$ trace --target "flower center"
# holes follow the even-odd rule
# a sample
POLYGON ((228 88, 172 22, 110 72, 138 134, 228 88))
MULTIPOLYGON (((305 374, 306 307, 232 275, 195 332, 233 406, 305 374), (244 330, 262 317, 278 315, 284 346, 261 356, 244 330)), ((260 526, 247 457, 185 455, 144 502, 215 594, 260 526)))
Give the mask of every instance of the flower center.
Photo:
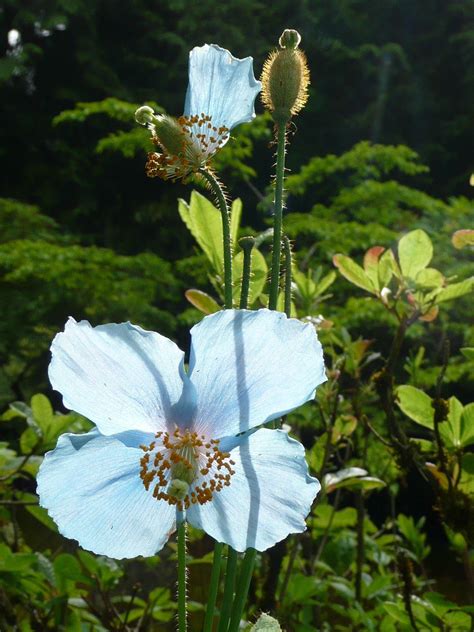
POLYGON ((157 177, 174 180, 186 177, 202 168, 208 161, 229 138, 229 129, 224 126, 217 127, 212 124, 211 116, 201 113, 201 115, 183 116, 171 120, 163 118, 164 125, 156 124, 152 140, 160 149, 160 153, 154 152, 149 153, 146 165, 146 172, 149 177, 157 177))
POLYGON ((212 500, 213 494, 230 485, 231 476, 235 473, 232 467, 236 463, 230 459, 230 454, 219 449, 220 440, 210 439, 189 430, 176 429, 172 434, 158 431, 149 446, 140 446, 145 453, 140 460, 140 477, 147 491, 151 489, 154 497, 158 500, 165 500, 171 505, 176 505, 179 510, 187 509, 193 504, 204 504, 212 500))

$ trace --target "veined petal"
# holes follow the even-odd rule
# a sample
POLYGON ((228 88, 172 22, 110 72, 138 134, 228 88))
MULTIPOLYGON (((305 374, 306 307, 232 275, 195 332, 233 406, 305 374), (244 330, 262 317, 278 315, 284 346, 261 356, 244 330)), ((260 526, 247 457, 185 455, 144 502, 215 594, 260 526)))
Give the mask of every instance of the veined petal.
POLYGON ((218 439, 245 431, 285 414, 313 397, 316 386, 326 380, 322 350, 313 326, 291 318, 280 312, 263 309, 258 311, 240 310, 224 310, 206 317, 191 330, 192 337, 189 376, 197 392, 197 406, 193 423, 196 431, 218 439))
POLYGON ((70 318, 63 332, 56 336, 51 346, 52 360, 48 370, 52 386, 62 394, 65 406, 86 416, 97 425, 101 433, 107 435, 129 430, 136 430, 153 433, 167 429, 167 424, 180 421, 185 409, 183 390, 189 381, 184 371, 183 353, 173 342, 157 333, 146 331, 129 323, 101 325, 93 328, 88 321, 77 322, 70 318))
POLYGON ((252 120, 255 116, 254 101, 261 88, 261 83, 255 79, 253 72, 253 60, 250 56, 243 59, 237 59, 228 51, 213 44, 207 45, 196 47, 190 52, 189 61, 189 83, 186 97, 184 115, 189 116, 205 114, 212 117, 211 123, 218 128, 224 126, 231 129, 241 123, 252 120))
POLYGON ((118 559, 153 555, 162 548, 175 529, 176 509, 163 501, 157 501, 145 488, 139 475, 142 450, 137 446, 140 441, 149 442, 151 436, 133 432, 107 437, 94 430, 84 435, 64 434, 59 439, 56 449, 47 453, 38 473, 37 481, 41 507, 45 507, 58 526, 60 532, 66 537, 77 540, 83 548, 118 559))
POLYGON ((217 541, 226 543, 239 552, 251 547, 263 551, 285 538, 288 534, 302 532, 306 528, 305 519, 320 488, 319 482, 308 475, 303 446, 298 442, 288 437, 287 433, 279 430, 260 429, 255 432, 241 438, 238 445, 231 450, 231 457, 235 464, 233 468, 235 472, 230 479, 230 485, 214 495, 212 501, 203 505, 193 504, 187 514, 188 521, 195 526, 204 530, 217 541))

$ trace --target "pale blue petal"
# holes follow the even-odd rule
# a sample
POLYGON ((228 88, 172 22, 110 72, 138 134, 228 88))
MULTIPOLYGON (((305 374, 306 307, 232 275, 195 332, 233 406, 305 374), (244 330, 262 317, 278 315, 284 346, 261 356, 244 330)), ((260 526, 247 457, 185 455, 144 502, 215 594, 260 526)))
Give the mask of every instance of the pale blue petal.
POLYGON ((313 326, 294 319, 288 319, 284 313, 263 309, 258 311, 240 310, 224 310, 206 317, 191 330, 192 340, 189 374, 197 393, 197 407, 194 420, 196 430, 214 438, 235 435, 276 418, 301 405, 313 397, 316 386, 326 380, 322 350, 313 326))
POLYGON ((51 347, 52 359, 49 369, 49 375, 52 386, 62 394, 65 406, 84 415, 97 425, 102 434, 108 435, 129 430, 152 432, 163 431, 174 421, 179 422, 184 413, 183 385, 189 381, 184 371, 183 353, 173 342, 157 333, 146 331, 129 323, 101 325, 93 328, 87 321, 77 322, 70 318, 63 332, 56 336, 51 347))
POLYGON ((239 445, 230 451, 235 473, 231 478, 230 485, 214 495, 212 501, 202 505, 192 505, 187 514, 188 521, 193 525, 204 530, 217 541, 226 543, 239 552, 251 547, 263 552, 292 533, 300 533, 306 529, 305 519, 320 488, 319 482, 308 475, 303 446, 280 430, 259 429, 254 433, 241 439, 239 445))
POLYGON ((253 72, 253 61, 251 57, 240 59, 233 57, 230 52, 215 45, 207 45, 196 47, 189 54, 189 83, 186 97, 184 114, 188 116, 205 114, 212 116, 212 124, 218 128, 224 126, 231 129, 241 123, 252 120, 255 116, 254 103, 256 97, 261 88, 261 83, 255 79, 253 72))
POLYGON ((56 449, 46 454, 37 477, 40 505, 45 507, 65 537, 77 540, 83 548, 118 559, 153 555, 163 547, 175 529, 176 510, 164 501, 157 501, 144 487, 139 475, 142 452, 137 442, 148 444, 153 436, 133 432, 108 438, 95 430, 85 435, 64 434, 59 439, 56 449))

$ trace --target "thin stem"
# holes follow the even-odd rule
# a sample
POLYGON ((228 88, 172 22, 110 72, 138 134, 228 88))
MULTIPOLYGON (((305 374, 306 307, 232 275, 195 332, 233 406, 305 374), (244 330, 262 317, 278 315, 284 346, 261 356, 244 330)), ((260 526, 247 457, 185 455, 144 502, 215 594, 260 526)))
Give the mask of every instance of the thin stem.
POLYGON ((228 632, 237 632, 239 629, 240 623, 252 577, 257 551, 251 548, 246 551, 242 564, 238 582, 237 589, 232 611, 228 632))
POLYGON ((291 576, 298 551, 298 540, 294 537, 293 545, 289 553, 288 562, 285 574, 282 583, 280 591, 278 598, 278 604, 282 605, 286 595, 286 593, 291 576))
POLYGON ((217 594, 219 586, 219 581, 222 555, 223 545, 222 543, 216 542, 215 544, 212 569, 211 573, 209 593, 205 617, 203 629, 203 632, 211 632, 214 616, 217 594))
POLYGON ((224 591, 218 629, 218 632, 227 632, 228 628, 232 605, 232 600, 234 595, 235 583, 238 555, 236 551, 230 547, 228 547, 228 552, 226 569, 224 591))
POLYGON ((230 215, 229 210, 222 186, 216 177, 210 171, 200 168, 199 172, 207 182, 210 188, 215 195, 217 200, 222 219, 223 237, 224 276, 224 291, 225 307, 229 309, 233 308, 232 283, 232 244, 230 226, 230 215))
POLYGON ((241 291, 239 309, 248 309, 248 303, 250 287, 251 269, 251 256, 253 247, 255 243, 255 239, 250 236, 248 237, 244 237, 239 240, 239 244, 241 245, 243 252, 243 269, 241 287, 241 291))
POLYGON ((362 573, 365 554, 364 551, 364 525, 365 513, 363 493, 360 489, 356 494, 357 520, 357 543, 356 566, 355 589, 356 597, 357 601, 361 602, 362 592, 362 573))
POLYGON ((269 297, 269 309, 276 309, 278 300, 280 269, 282 224, 283 204, 284 174, 285 170, 286 136, 286 124, 276 124, 277 132, 277 157, 276 170, 275 191, 274 214, 273 240, 272 264, 269 297))
POLYGON ((183 519, 178 528, 178 632, 187 632, 187 619, 186 602, 187 598, 186 591, 186 524, 183 519))
POLYGON ((286 235, 283 239, 284 246, 285 266, 285 283, 284 306, 284 311, 289 318, 291 315, 291 293, 292 271, 291 267, 292 263, 292 257, 291 246, 289 238, 286 235))

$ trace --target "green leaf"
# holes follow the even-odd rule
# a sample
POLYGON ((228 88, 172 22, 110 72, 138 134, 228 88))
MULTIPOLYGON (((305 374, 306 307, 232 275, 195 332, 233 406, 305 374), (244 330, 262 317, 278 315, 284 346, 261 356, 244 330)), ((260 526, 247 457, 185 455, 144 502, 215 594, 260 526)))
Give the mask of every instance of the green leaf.
POLYGON ((474 277, 470 277, 470 278, 460 282, 449 285, 439 291, 436 295, 436 302, 438 303, 455 299, 470 293, 474 290, 474 277))
POLYGON ((56 576, 64 580, 71 580, 76 581, 82 579, 83 573, 80 565, 77 559, 71 554, 64 553, 57 556, 53 563, 56 576))
POLYGON ((419 271, 416 276, 415 281, 417 286, 428 289, 442 287, 445 279, 442 273, 437 270, 433 268, 426 268, 419 271))
MULTIPOLYGON (((222 220, 220 210, 213 205, 208 199, 196 191, 192 191, 189 204, 180 198, 178 209, 181 218, 207 257, 216 273, 222 276, 223 272, 223 243, 222 220)), ((242 210, 242 203, 240 199, 236 199, 232 204, 231 211, 231 234, 234 244, 237 238, 242 210)))
POLYGON ((23 454, 28 454, 32 453, 41 441, 41 437, 39 431, 35 428, 29 425, 25 430, 20 437, 20 447, 23 454))
POLYGON ((470 403, 464 407, 462 414, 461 422, 461 426, 460 441, 462 447, 466 447, 470 445, 474 444, 474 403, 470 403))
MULTIPOLYGON (((260 251, 254 247, 251 253, 251 273, 248 304, 251 305, 258 299, 264 288, 268 274, 268 268, 264 257, 260 251)), ((238 303, 240 296, 241 280, 243 272, 243 264, 244 256, 242 250, 233 258, 233 289, 234 301, 238 303)))
POLYGON ((428 428, 433 429, 434 425, 434 410, 432 406, 432 399, 422 391, 410 385, 401 385, 396 389, 397 403, 401 410, 411 419, 420 425, 428 428))
POLYGON ((423 230, 418 229, 410 232, 400 239, 398 246, 398 255, 402 272, 405 277, 415 279, 417 274, 428 265, 432 258, 433 254, 433 248, 431 240, 423 230))
POLYGON ((223 273, 223 259, 222 226, 221 213, 208 199, 196 191, 192 191, 189 205, 182 199, 179 200, 178 211, 183 221, 207 257, 216 273, 222 275, 223 273))
POLYGON ((52 531, 56 532, 58 531, 57 527, 55 523, 49 515, 46 509, 38 505, 28 505, 24 508, 32 515, 41 523, 52 531))
POLYGON ((314 513, 314 527, 319 531, 323 531, 328 528, 335 529, 354 527, 357 521, 357 510, 353 507, 347 507, 341 510, 335 511, 331 505, 327 504, 316 505, 314 513))
POLYGON ((188 301, 195 307, 200 311, 205 314, 211 314, 216 312, 220 310, 221 308, 217 302, 209 295, 201 290, 195 289, 190 289, 185 292, 185 296, 188 301))
POLYGON ((281 632, 281 628, 277 620, 267 614, 263 613, 252 627, 250 632, 281 632))
POLYGON ((447 420, 443 422, 439 425, 440 436, 447 447, 457 448, 461 448, 461 436, 463 431, 462 426, 462 419, 463 407, 460 401, 455 397, 451 397, 449 400, 449 411, 447 420))
POLYGON ((34 394, 31 399, 31 408, 34 420, 41 430, 44 435, 47 435, 50 428, 54 422, 54 411, 48 398, 42 394, 34 394))
POLYGON ((341 254, 336 254, 333 258, 333 262, 343 276, 349 281, 355 285, 373 294, 377 293, 376 288, 364 270, 349 257, 341 254))
POLYGON ((464 347, 460 349, 461 353, 469 360, 474 360, 474 347, 464 347))
POLYGON ((353 433, 357 426, 357 418, 352 415, 342 415, 337 418, 332 431, 332 443, 336 443, 343 437, 348 437, 353 433))
POLYGON ((307 456, 308 462, 311 468, 315 474, 319 473, 323 464, 324 456, 325 452, 325 448, 328 438, 327 432, 323 432, 318 438, 311 449, 308 451, 307 456))
POLYGON ((379 279, 379 287, 381 288, 388 287, 394 273, 397 273, 400 277, 400 272, 398 269, 398 264, 396 261, 392 250, 389 249, 385 251, 379 259, 378 273, 379 279))

